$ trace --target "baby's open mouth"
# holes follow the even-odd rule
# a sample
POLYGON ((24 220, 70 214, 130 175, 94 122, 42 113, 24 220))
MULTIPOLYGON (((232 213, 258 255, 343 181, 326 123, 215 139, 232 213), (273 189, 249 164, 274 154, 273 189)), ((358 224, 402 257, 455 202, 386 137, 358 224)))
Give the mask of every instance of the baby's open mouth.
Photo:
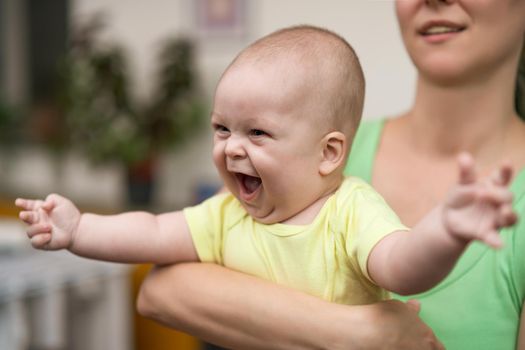
POLYGON ((262 183, 260 178, 244 174, 238 173, 235 174, 235 175, 239 182, 241 186, 242 191, 246 194, 249 195, 253 193, 259 189, 262 183))

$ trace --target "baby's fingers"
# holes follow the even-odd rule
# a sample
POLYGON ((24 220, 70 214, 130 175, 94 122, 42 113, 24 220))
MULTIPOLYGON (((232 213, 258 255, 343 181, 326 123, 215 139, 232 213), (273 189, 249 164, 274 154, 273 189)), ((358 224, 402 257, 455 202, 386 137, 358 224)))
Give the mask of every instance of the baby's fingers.
POLYGON ((51 195, 46 198, 46 199, 42 204, 42 208, 47 211, 50 211, 55 208, 56 202, 54 199, 54 195, 51 195))
POLYGON ((54 206, 54 202, 52 201, 33 200, 29 199, 19 198, 15 200, 15 205, 18 207, 28 211, 41 209, 40 208, 47 210, 51 210, 54 206))
POLYGON ((503 247, 503 242, 497 230, 492 230, 488 232, 484 235, 484 236, 480 238, 480 240, 489 246, 495 249, 499 249, 503 247))
POLYGON ((36 235, 43 234, 51 233, 51 227, 49 224, 43 223, 40 223, 32 225, 26 231, 28 237, 31 238, 36 235))
POLYGON ((44 201, 38 200, 33 200, 21 198, 17 198, 15 201, 15 205, 18 207, 28 211, 31 210, 36 210, 43 202, 44 201))
POLYGON ((475 167, 474 161, 471 155, 466 152, 464 152, 458 155, 457 160, 459 168, 459 184, 470 184, 475 182, 477 177, 475 167))
POLYGON ((499 186, 507 186, 510 184, 513 174, 512 166, 510 164, 506 163, 500 166, 500 168, 495 170, 492 175, 491 178, 492 183, 499 186))
POLYGON ((19 218, 24 222, 27 224, 31 225, 37 223, 39 220, 39 215, 37 211, 21 211, 19 214, 19 218))
POLYGON ((45 248, 45 247, 51 240, 51 234, 49 233, 43 233, 45 234, 40 234, 36 235, 31 238, 31 244, 34 248, 41 249, 45 248))
POLYGON ((518 218, 517 215, 513 209, 511 204, 506 204, 508 205, 503 205, 499 210, 498 215, 496 221, 498 228, 500 228, 514 225, 517 221, 518 218))
POLYGON ((490 186, 492 187, 485 188, 481 191, 479 195, 480 199, 485 200, 483 201, 489 202, 495 205, 500 205, 511 204, 513 199, 513 194, 508 189, 500 187, 496 187, 490 186))

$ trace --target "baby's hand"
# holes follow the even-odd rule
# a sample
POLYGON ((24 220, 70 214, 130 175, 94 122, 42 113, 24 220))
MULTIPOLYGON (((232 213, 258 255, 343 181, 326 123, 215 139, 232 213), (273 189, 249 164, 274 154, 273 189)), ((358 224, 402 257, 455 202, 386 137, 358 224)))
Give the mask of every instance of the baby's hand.
POLYGON ((22 209, 19 215, 20 219, 29 225, 27 233, 33 247, 38 249, 53 250, 68 248, 72 245, 73 239, 79 223, 81 215, 79 211, 71 201, 61 196, 54 194, 50 194, 44 201, 40 200, 16 199, 15 205, 22 209))
POLYGON ((460 173, 459 183, 450 193, 443 209, 443 216, 444 224, 448 232, 454 237, 468 242, 472 240, 479 240, 494 248, 500 248, 503 244, 498 232, 500 228, 513 225, 517 221, 517 217, 512 208, 512 194, 508 188, 512 177, 512 168, 508 165, 503 165, 489 178, 482 181, 478 180, 476 174, 472 157, 468 154, 461 154, 458 159, 460 173))

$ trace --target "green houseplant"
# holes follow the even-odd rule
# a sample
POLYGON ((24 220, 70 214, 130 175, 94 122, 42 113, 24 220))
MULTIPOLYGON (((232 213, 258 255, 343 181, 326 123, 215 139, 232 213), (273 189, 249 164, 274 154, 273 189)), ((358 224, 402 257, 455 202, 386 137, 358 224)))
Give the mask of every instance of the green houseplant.
POLYGON ((0 99, 0 146, 5 147, 9 147, 16 143, 20 142, 19 140, 20 116, 16 114, 14 110, 0 99))
MULTIPOLYGON (((0 185, 4 179, 3 177, 9 172, 10 166, 10 161, 17 157, 13 151, 15 147, 21 143, 22 137, 22 115, 10 105, 6 103, 0 98, 0 185)), ((0 192, 0 196, 8 192, 7 186, 0 186, 0 192)))
POLYGON ((163 44, 158 56, 156 74, 154 78, 155 87, 151 98, 144 102, 134 98, 130 88, 129 72, 125 52, 116 45, 104 45, 98 40, 100 31, 105 27, 98 16, 77 31, 63 66, 63 102, 72 145, 78 148, 95 162, 118 161, 125 167, 130 190, 129 199, 132 205, 147 205, 153 189, 155 161, 162 150, 172 149, 186 140, 201 123, 204 109, 197 82, 194 65, 194 47, 189 39, 176 37, 167 39, 163 44))

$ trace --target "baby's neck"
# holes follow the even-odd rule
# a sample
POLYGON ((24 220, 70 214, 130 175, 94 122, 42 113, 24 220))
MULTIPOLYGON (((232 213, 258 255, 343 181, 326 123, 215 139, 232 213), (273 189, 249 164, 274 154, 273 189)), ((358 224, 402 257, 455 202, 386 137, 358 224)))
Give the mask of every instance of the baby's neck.
POLYGON ((342 175, 340 180, 335 182, 324 191, 309 205, 299 212, 285 220, 281 222, 282 224, 295 225, 307 225, 312 223, 315 219, 330 196, 334 194, 340 186, 343 180, 342 175))

